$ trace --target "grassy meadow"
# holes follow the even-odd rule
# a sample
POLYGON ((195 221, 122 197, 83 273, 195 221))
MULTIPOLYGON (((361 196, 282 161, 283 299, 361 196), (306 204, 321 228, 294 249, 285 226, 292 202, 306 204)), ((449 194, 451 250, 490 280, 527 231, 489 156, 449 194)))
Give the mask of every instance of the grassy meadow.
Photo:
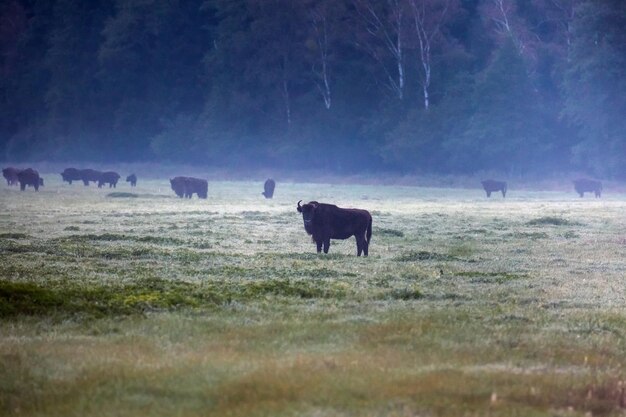
POLYGON ((63 184, 58 174, 44 175, 47 185, 38 192, 0 185, 0 416, 314 416, 626 416, 626 194, 606 192, 602 199, 580 198, 572 191, 511 191, 504 201, 499 194, 486 199, 483 190, 277 182, 274 200, 261 197, 262 182, 209 181, 209 200, 181 200, 174 195, 167 180, 141 180, 134 190, 123 182, 114 190, 63 184), (356 257, 356 240, 332 241, 329 255, 317 255, 295 208, 300 198, 368 209, 374 218, 370 257, 356 257))

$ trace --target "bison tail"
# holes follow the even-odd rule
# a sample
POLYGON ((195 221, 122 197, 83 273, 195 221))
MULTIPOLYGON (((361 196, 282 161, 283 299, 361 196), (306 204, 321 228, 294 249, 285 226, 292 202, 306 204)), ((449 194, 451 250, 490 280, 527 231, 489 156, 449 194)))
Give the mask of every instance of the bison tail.
POLYGON ((372 218, 370 217, 367 228, 366 233, 367 244, 369 245, 370 241, 371 241, 372 231, 372 218))

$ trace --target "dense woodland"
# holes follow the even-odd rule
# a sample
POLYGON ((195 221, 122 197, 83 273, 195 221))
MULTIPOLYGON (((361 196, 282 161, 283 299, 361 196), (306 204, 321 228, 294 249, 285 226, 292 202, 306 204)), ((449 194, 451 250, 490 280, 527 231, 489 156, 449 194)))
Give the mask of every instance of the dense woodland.
POLYGON ((3 0, 0 4, 0 160, 169 161, 228 167, 318 168, 342 173, 382 171, 465 174, 487 170, 513 175, 546 174, 575 170, 604 178, 626 178, 626 2, 620 0, 62 0, 3 0))

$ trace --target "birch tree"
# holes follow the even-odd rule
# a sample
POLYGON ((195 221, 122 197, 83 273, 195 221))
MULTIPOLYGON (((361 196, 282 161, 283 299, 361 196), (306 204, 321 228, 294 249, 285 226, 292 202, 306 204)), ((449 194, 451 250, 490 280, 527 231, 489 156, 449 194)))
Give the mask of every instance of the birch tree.
POLYGON ((528 28, 524 21, 519 17, 517 7, 515 0, 484 0, 481 9, 481 13, 487 25, 492 31, 499 43, 503 44, 510 40, 517 50, 519 54, 527 58, 534 59, 535 51, 533 45, 537 40, 528 28))
POLYGON ((338 15, 338 10, 332 8, 333 4, 338 4, 332 1, 330 2, 326 1, 322 2, 318 1, 314 1, 308 8, 307 12, 310 31, 308 42, 313 55, 311 67, 312 75, 318 91, 322 97, 326 109, 330 109, 332 104, 331 75, 331 45, 333 34, 333 27, 335 23, 332 18, 338 15))
POLYGON ((405 0, 385 0, 381 8, 375 0, 354 0, 354 5, 358 15, 359 21, 363 28, 363 36, 357 37, 357 45, 368 53, 378 63, 385 73, 386 80, 384 84, 398 99, 403 100, 406 81, 405 68, 405 45, 404 40, 407 27, 407 5, 405 0), (390 57, 394 65, 387 63, 390 57))
POLYGON ((450 16, 457 5, 455 0, 408 0, 410 5, 411 16, 418 49, 418 76, 422 91, 424 108, 428 109, 430 105, 430 96, 429 91, 432 78, 432 68, 433 64, 432 55, 432 49, 435 44, 442 36, 442 26, 450 16))

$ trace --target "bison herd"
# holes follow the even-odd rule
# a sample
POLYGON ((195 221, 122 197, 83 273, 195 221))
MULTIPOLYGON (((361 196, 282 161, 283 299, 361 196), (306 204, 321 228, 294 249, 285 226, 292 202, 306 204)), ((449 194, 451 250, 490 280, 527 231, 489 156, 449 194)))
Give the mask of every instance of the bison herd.
MULTIPOLYGON (((300 200, 296 207, 297 211, 302 214, 305 230, 316 244, 318 254, 322 251, 328 253, 331 239, 345 239, 355 236, 357 245, 357 256, 368 256, 370 242, 372 234, 372 217, 368 211, 354 208, 340 208, 335 205, 311 201, 302 205, 300 200)), ((61 174, 63 182, 67 182, 71 185, 73 181, 82 181, 85 186, 89 186, 93 182, 100 188, 108 184, 109 188, 116 188, 120 175, 113 171, 100 171, 89 169, 66 168, 61 174)), ((206 199, 208 194, 208 180, 192 177, 178 176, 170 179, 170 187, 179 198, 191 198, 195 193, 199 198, 206 199)), ((8 186, 19 185, 23 192, 28 185, 38 191, 39 187, 44 185, 44 181, 36 170, 31 168, 19 169, 12 167, 8 167, 1 170, 8 186)), ((593 192, 597 199, 601 196, 602 184, 598 181, 582 178, 573 181, 576 192, 583 198, 585 192, 593 192)), ((504 199, 507 192, 507 182, 488 179, 480 182, 488 198, 494 192, 501 192, 504 199)), ((276 184, 272 178, 265 180, 264 190, 261 194, 269 200, 273 197, 276 184)), ((125 178, 132 188, 137 185, 137 177, 134 173, 125 178)))
MULTIPOLYGON (((116 188, 118 182, 121 176, 117 172, 111 171, 107 171, 103 172, 91 169, 86 169, 66 168, 61 174, 63 182, 67 182, 71 185, 73 181, 82 181, 85 186, 89 186, 92 181, 97 184, 99 188, 103 187, 105 184, 109 184, 109 188, 116 188)), ((133 174, 127 178, 127 182, 131 182, 131 186, 136 186, 136 176, 133 174), (129 178, 134 177, 134 181, 129 181, 129 178)))

